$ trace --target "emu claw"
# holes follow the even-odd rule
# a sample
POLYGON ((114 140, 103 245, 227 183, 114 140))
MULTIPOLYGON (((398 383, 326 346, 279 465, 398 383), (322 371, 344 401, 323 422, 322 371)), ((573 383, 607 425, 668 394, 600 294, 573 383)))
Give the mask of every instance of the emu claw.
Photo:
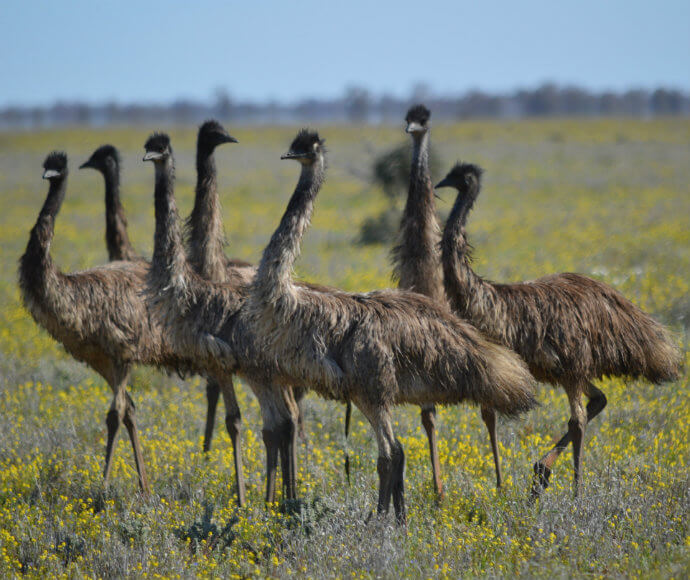
POLYGON ((532 502, 538 498, 544 490, 548 488, 551 474, 551 469, 539 462, 536 462, 533 467, 534 471, 534 475, 530 498, 532 502))

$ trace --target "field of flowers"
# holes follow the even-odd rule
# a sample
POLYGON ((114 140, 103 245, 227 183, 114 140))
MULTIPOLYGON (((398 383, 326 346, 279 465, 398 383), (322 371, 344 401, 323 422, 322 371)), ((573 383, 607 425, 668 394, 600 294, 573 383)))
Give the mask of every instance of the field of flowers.
MULTIPOLYGON (((447 168, 458 158, 482 164, 486 171, 484 189, 468 225, 478 272, 499 281, 528 279, 556 271, 577 271, 607 281, 672 328, 686 355, 686 374, 676 383, 653 387, 641 381, 607 380, 600 382, 610 405, 588 428, 584 456, 584 492, 573 500, 571 454, 565 453, 555 468, 551 486, 537 505, 527 505, 533 463, 567 427, 568 407, 564 393, 549 386, 539 388, 541 407, 522 419, 500 422, 500 443, 506 487, 497 493, 488 439, 476 408, 444 408, 439 411, 439 441, 447 498, 436 504, 418 407, 399 408, 396 428, 407 453, 408 530, 395 528, 392 517, 365 522, 376 498, 376 446, 365 419, 355 410, 350 442, 352 484, 344 483, 343 406, 309 395, 306 402, 306 440, 300 443, 298 480, 301 505, 263 504, 264 457, 258 404, 249 390, 236 381, 244 423, 244 466, 249 505, 241 510, 234 505, 232 459, 220 409, 212 451, 205 457, 201 450, 205 397, 201 379, 183 380, 145 368, 135 369, 131 384, 153 495, 147 499, 138 493, 133 459, 126 435, 119 436, 110 489, 103 490, 101 475, 110 392, 104 380, 68 357, 23 311, 16 283, 16 266, 47 189, 41 178, 43 157, 52 149, 65 149, 70 157, 71 177, 51 252, 65 272, 105 262, 102 179, 95 172, 76 169, 98 145, 111 141, 123 154, 123 198, 135 247, 150 256, 153 239, 153 170, 140 161, 148 129, 0 134, 0 577, 187 577, 191 576, 420 577, 496 576, 687 577, 690 565, 690 393, 688 376, 690 307, 690 121, 589 121, 477 122, 434 128, 431 136, 447 168)), ((330 168, 297 269, 302 278, 362 291, 390 286, 389 247, 356 245, 359 225, 389 202, 364 179, 374 156, 406 139, 401 128, 320 128, 330 150, 330 168)), ((297 177, 297 167, 279 161, 295 128, 228 128, 241 142, 218 150, 219 182, 230 255, 256 261, 280 217, 297 177)), ((195 129, 171 129, 177 162, 177 195, 183 215, 192 207, 195 129)), ((453 200, 445 189, 438 208, 445 216, 453 200)))

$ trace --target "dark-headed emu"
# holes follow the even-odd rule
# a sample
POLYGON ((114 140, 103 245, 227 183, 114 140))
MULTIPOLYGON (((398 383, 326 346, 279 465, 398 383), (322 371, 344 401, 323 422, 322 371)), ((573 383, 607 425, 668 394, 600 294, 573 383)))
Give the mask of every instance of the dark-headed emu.
POLYGON ((480 192, 482 171, 477 165, 458 163, 436 187, 454 187, 459 193, 445 227, 442 243, 442 258, 446 293, 454 311, 492 338, 513 349, 525 360, 536 379, 564 387, 569 400, 571 413, 567 432, 544 457, 534 465, 535 478, 531 497, 536 498, 548 485, 553 463, 572 440, 573 444, 574 490, 577 494, 581 478, 581 460, 586 424, 603 410, 607 402, 605 394, 590 381, 606 376, 643 377, 654 383, 676 379, 679 375, 681 360, 680 353, 665 328, 608 285, 575 273, 554 274, 533 281, 509 284, 497 284, 483 279, 472 270, 470 250, 465 231, 467 217, 480 192), (585 409, 583 395, 589 399, 585 409))

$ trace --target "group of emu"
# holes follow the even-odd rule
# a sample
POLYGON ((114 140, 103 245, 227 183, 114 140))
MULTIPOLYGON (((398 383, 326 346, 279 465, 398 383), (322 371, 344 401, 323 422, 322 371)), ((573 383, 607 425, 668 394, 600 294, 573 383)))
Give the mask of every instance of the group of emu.
POLYGON ((131 439, 141 490, 148 492, 149 486, 135 419, 135 406, 126 389, 133 363, 140 363, 186 374, 195 372, 207 378, 207 410, 204 450, 209 449, 219 394, 224 395, 226 426, 232 441, 239 505, 245 502, 241 444, 241 417, 233 386, 233 375, 240 375, 259 399, 267 458, 266 500, 275 501, 277 464, 280 459, 285 499, 296 498, 295 464, 301 399, 309 388, 326 398, 355 404, 372 424, 378 446, 379 512, 387 512, 392 497, 397 521, 405 523, 403 448, 393 432, 393 406, 408 403, 419 405, 429 444, 435 491, 443 494, 435 430, 435 404, 477 403, 491 440, 498 487, 502 484, 496 433, 496 413, 515 416, 536 406, 534 379, 563 386, 572 410, 566 434, 534 466, 533 498, 548 486, 552 465, 571 441, 573 445, 575 493, 580 483, 583 439, 587 423, 604 409, 607 397, 590 381, 605 376, 643 377, 655 383, 677 378, 682 357, 666 329, 608 285, 577 274, 557 274, 522 283, 498 284, 483 279, 472 270, 465 225, 481 186, 482 171, 478 166, 459 162, 436 187, 454 187, 458 194, 442 234, 438 223, 429 165, 429 110, 417 104, 405 116, 413 150, 409 192, 392 261, 399 289, 359 293, 294 281, 291 273, 325 176, 327 150, 316 132, 301 130, 282 159, 295 159, 301 166, 298 184, 258 266, 226 258, 214 156, 216 146, 236 142, 217 121, 207 121, 199 129, 196 160, 197 178, 195 202, 183 236, 174 195, 175 165, 169 136, 156 132, 146 141, 144 161, 152 161, 155 169, 155 231, 153 256, 149 263, 132 249, 119 193, 119 160, 116 148, 102 145, 81 167, 99 170, 105 178, 106 236, 110 264, 65 275, 52 262, 50 251, 55 219, 65 196, 68 170, 66 154, 54 151, 45 159, 43 178, 49 180, 49 191, 20 262, 19 281, 25 306, 31 314, 76 359, 86 363, 107 381, 115 394, 108 413, 104 479, 109 481, 115 437, 122 422, 131 439))

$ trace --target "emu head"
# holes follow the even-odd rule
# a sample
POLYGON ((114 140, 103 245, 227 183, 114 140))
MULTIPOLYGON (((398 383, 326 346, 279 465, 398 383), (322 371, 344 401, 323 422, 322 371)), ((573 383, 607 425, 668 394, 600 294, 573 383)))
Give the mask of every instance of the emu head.
POLYGON ((154 164, 163 163, 172 155, 172 149, 169 136, 165 133, 153 133, 146 142, 145 147, 146 153, 142 161, 153 161, 154 164))
POLYGON ((67 172, 67 156, 64 152, 58 151, 53 151, 45 158, 43 165, 44 172, 42 178, 50 180, 66 178, 67 172))
POLYGON ((429 127, 428 124, 431 114, 428 108, 422 104, 418 104, 409 109, 405 118, 407 124, 406 128, 406 132, 413 135, 420 135, 426 133, 429 127))
POLYGON ((449 187, 455 188, 458 192, 459 196, 465 196, 474 200, 478 195, 481 184, 481 180, 483 172, 482 168, 475 164, 458 162, 449 172, 444 179, 435 186, 436 188, 449 187))
POLYGON ((89 159, 79 167, 79 169, 90 168, 100 171, 102 173, 109 169, 114 169, 118 167, 119 163, 119 155, 117 150, 114 146, 107 144, 96 149, 89 159))
POLYGON ((204 149, 212 151, 216 147, 225 143, 238 143, 238 140, 230 135, 224 127, 217 120, 208 120, 200 126, 198 134, 198 145, 199 149, 204 149))
POLYGON ((298 161, 304 165, 311 165, 319 159, 323 159, 326 150, 324 145, 325 141, 321 139, 316 131, 311 131, 307 129, 301 129, 293 141, 287 153, 281 156, 281 159, 293 159, 298 161))

